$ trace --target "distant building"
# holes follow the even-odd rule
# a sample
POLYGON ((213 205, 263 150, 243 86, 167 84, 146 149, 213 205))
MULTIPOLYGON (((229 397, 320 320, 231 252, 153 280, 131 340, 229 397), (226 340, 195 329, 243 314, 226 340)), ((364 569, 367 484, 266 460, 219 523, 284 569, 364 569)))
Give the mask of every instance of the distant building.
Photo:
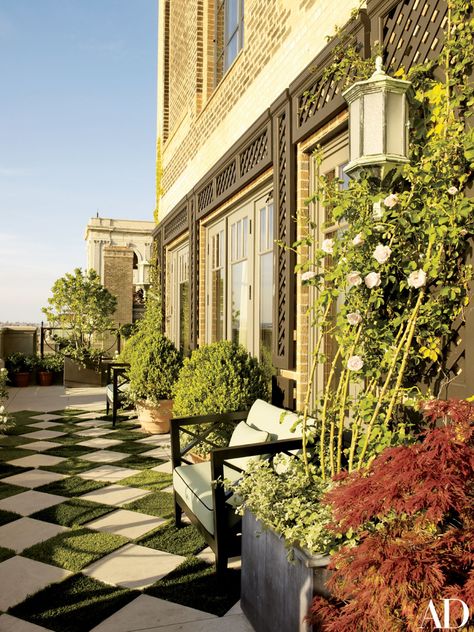
POLYGON ((103 285, 113 294, 117 297, 117 307, 114 318, 117 325, 121 325, 134 322, 142 316, 144 308, 144 298, 149 285, 149 270, 152 242, 152 232, 155 227, 154 221, 123 220, 97 217, 91 218, 86 228, 85 237, 87 244, 87 269, 93 269, 100 275, 103 285))

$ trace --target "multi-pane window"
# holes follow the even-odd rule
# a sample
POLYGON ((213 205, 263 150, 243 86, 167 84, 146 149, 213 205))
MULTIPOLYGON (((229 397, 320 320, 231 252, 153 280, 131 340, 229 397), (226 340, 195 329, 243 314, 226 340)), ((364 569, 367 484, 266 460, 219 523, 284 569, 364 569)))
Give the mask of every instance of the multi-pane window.
POLYGON ((217 83, 228 70, 239 52, 243 46, 244 22, 244 0, 217 0, 216 5, 215 36, 215 53, 216 57, 215 70, 215 83, 217 83))
POLYGON ((170 319, 170 337, 178 348, 187 356, 190 352, 190 298, 189 275, 189 246, 186 244, 170 252, 171 260, 171 274, 170 319))
POLYGON ((251 353, 269 362, 271 361, 273 312, 273 207, 271 196, 267 194, 246 204, 209 228, 207 234, 207 308, 206 317, 207 329, 206 342, 212 342, 223 339, 228 339, 244 345, 251 353))

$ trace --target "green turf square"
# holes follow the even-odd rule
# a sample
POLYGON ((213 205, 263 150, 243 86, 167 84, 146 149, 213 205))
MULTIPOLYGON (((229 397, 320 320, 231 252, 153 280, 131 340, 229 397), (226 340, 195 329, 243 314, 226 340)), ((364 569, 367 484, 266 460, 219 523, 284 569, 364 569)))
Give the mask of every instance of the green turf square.
POLYGON ((206 547, 206 543, 194 525, 188 525, 178 529, 173 523, 168 523, 153 532, 138 539, 136 543, 140 545, 167 552, 173 554, 187 557, 195 555, 201 551, 206 547))
POLYGON ((75 527, 70 531, 59 534, 43 542, 36 544, 22 552, 22 556, 31 558, 44 563, 54 565, 70 571, 78 571, 124 545, 130 541, 125 537, 109 533, 95 531, 82 527, 75 527))
POLYGON ((0 447, 16 447, 25 445, 34 441, 31 439, 16 435, 8 436, 10 435, 0 435, 0 447))
MULTIPOLYGON (((162 460, 151 457, 143 456, 139 455, 132 455, 124 460, 120 462, 120 466, 135 469, 148 469, 162 464, 167 461, 162 460)), ((118 451, 116 446, 114 446, 114 451, 118 451)))
POLYGON ((123 588, 110 586, 91 578, 79 574, 68 578, 62 582, 53 584, 29 597, 24 601, 9 610, 9 614, 56 632, 81 632, 92 629, 115 612, 121 609, 138 596, 139 592, 123 588))
POLYGON ((122 508, 164 518, 171 518, 174 512, 174 500, 172 494, 165 492, 154 492, 142 498, 122 506, 122 508))
POLYGON ((84 440, 85 439, 84 437, 80 437, 73 433, 70 433, 63 436, 57 437, 54 438, 54 441, 63 445, 74 445, 84 440))
POLYGON ((116 507, 105 505, 82 499, 76 498, 72 498, 62 503, 35 513, 29 517, 68 527, 79 526, 101 517, 116 510, 116 507))
POLYGON ((63 409, 59 410, 50 412, 50 414, 53 414, 68 418, 69 417, 74 417, 77 415, 82 414, 87 411, 83 409, 63 409))
POLYGON ((36 488, 36 491, 63 496, 72 497, 80 496, 84 494, 107 486, 109 483, 105 482, 101 482, 83 479, 79 477, 72 476, 68 478, 53 482, 36 488))
POLYGON ((17 411, 11 414, 17 425, 22 425, 39 421, 31 418, 37 416, 38 416, 44 413, 37 411, 17 411))
POLYGON ((22 516, 16 513, 8 511, 2 510, 0 510, 0 526, 2 526, 9 523, 13 521, 21 518, 22 516))
MULTIPOLYGON (((150 447, 143 444, 132 441, 128 441, 116 445, 112 448, 114 451, 126 453, 133 455, 150 450, 150 447)), ((105 437, 115 439, 115 435, 110 434, 105 437)))
POLYGON ((44 452, 44 454, 51 455, 68 458, 73 458, 81 456, 88 453, 95 452, 96 450, 92 448, 73 444, 59 446, 57 447, 51 448, 44 452))
POLYGON ((138 473, 121 480, 118 484, 156 491, 162 490, 172 484, 172 475, 164 473, 152 471, 153 470, 143 470, 138 473))
POLYGON ((217 576, 214 566, 211 566, 198 558, 190 557, 166 577, 144 591, 146 593, 153 596, 217 615, 222 616, 240 599, 240 570, 230 569, 221 576, 217 576))
MULTIPOLYGON (((20 467, 13 465, 9 464, 0 462, 0 478, 2 478, 16 474, 19 474, 26 471, 31 468, 20 467)), ((24 456, 28 456, 28 452, 25 452, 24 456)))
MULTIPOLYGON (((29 433, 34 431, 34 428, 24 424, 16 424, 13 426, 9 427, 5 434, 8 436, 18 436, 29 433)), ((28 437, 25 441, 29 439, 28 437)), ((33 422, 30 423, 33 424, 33 422)))
POLYGON ((16 555, 15 551, 4 547, 0 547, 0 563, 16 555))
POLYGON ((109 435, 111 438, 121 440, 126 442, 131 441, 136 441, 140 439, 146 438, 147 434, 132 429, 128 430, 129 429, 120 429, 115 431, 109 435))
MULTIPOLYGON (((16 447, 4 447, 0 449, 0 462, 12 461, 16 459, 28 456, 28 452, 20 448, 16 447)), ((34 452, 30 452, 31 455, 34 452)))
POLYGON ((0 485, 0 499, 3 499, 23 492, 27 491, 26 488, 1 482, 0 485))
POLYGON ((96 466, 84 460, 78 459, 69 459, 53 466, 42 466, 41 469, 58 473, 66 474, 71 475, 76 475, 91 469, 96 466))

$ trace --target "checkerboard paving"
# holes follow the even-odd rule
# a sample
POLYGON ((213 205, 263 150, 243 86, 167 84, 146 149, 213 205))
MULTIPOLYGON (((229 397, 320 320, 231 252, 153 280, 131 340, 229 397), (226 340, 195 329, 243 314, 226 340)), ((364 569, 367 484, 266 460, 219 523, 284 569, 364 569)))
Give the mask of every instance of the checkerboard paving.
MULTIPOLYGON (((27 469, 0 480, 0 487, 14 484, 16 493, 0 500, 0 511, 9 512, 10 521, 0 527, 0 547, 12 549, 12 556, 0 564, 0 584, 7 587, 0 592, 0 610, 9 612, 0 616, 0 631, 37 632, 44 630, 62 631, 60 622, 52 614, 62 607, 53 600, 62 600, 61 592, 78 594, 84 585, 98 587, 93 593, 111 595, 110 607, 95 609, 94 632, 117 632, 159 625, 171 630, 176 626, 202 622, 203 628, 220 619, 213 614, 140 592, 175 577, 176 570, 193 559, 200 563, 212 562, 212 555, 196 557, 205 546, 196 532, 189 550, 175 547, 171 522, 172 494, 169 435, 148 435, 141 433, 133 419, 120 422, 116 429, 97 413, 55 414, 40 415, 32 411, 30 419, 21 418, 24 429, 13 449, 0 436, 0 461, 27 469), (53 455, 61 445, 54 439, 67 433, 78 446, 89 447, 95 451, 83 453, 79 450, 68 459, 53 455), (85 552, 93 562, 69 564, 67 546, 75 542, 78 556, 85 552), (89 485, 100 483, 103 487, 84 493, 79 478, 89 485), (147 471, 160 472, 156 488, 150 485, 158 475, 143 475, 147 471), (65 432, 54 431, 53 422, 65 432), (60 495, 62 489, 69 497, 60 495)), ((88 614, 77 611, 75 632, 89 632, 88 614)), ((250 628, 237 627, 235 631, 250 632, 250 628)), ((229 619, 223 629, 232 632, 229 619)))

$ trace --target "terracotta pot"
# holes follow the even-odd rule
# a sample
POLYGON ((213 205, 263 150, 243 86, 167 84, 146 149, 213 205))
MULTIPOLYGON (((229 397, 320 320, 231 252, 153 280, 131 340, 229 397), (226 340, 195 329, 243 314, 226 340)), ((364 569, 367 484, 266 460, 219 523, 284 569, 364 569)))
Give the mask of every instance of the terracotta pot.
POLYGON ((136 403, 137 414, 139 423, 144 431, 155 434, 161 434, 168 433, 170 429, 170 420, 172 416, 173 400, 160 400, 159 405, 152 404, 146 401, 141 401, 136 403))
POLYGON ((205 455, 201 455, 194 452, 189 452, 187 455, 191 461, 195 464, 197 464, 205 462, 210 461, 210 452, 205 455))
POLYGON ((38 384, 41 386, 51 386, 53 382, 54 374, 52 371, 38 371, 37 374, 38 384))
POLYGON ((17 372, 19 373, 15 373, 13 377, 14 383, 16 387, 25 387, 29 386, 30 378, 30 373, 28 372, 17 372))

